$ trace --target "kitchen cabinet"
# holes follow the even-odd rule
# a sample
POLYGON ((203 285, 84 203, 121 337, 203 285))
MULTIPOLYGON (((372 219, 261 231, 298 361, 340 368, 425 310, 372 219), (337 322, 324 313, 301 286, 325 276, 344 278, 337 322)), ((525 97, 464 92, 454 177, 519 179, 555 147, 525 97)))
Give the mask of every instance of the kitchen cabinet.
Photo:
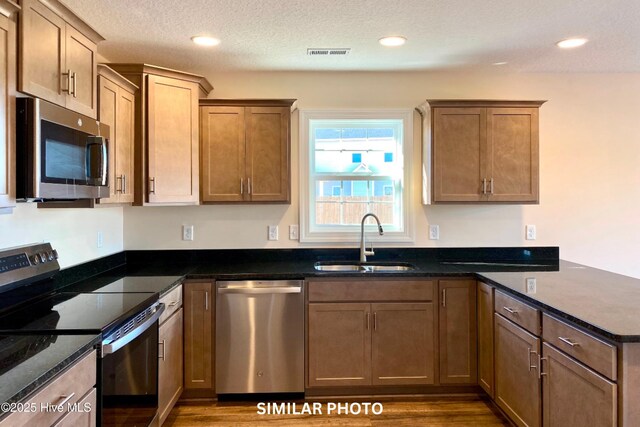
POLYGON ((161 303, 165 304, 165 311, 160 319, 159 335, 158 396, 158 409, 159 425, 163 424, 182 392, 184 380, 183 333, 184 320, 182 304, 182 286, 180 285, 160 299, 161 303))
POLYGON ((208 99, 200 101, 200 126, 202 159, 201 170, 201 198, 204 203, 222 202, 227 203, 269 202, 278 203, 290 203, 290 128, 291 108, 296 100, 216 100, 208 99))
POLYGON ((1 0, 0 5, 0 213, 10 211, 15 205, 15 148, 15 119, 16 113, 15 109, 16 85, 16 31, 15 12, 20 8, 5 0, 1 0))
MULTIPOLYGON (((55 425, 58 421, 63 425, 78 427, 91 427, 96 425, 97 415, 95 401, 96 396, 95 391, 97 368, 97 352, 93 350, 80 357, 77 361, 24 401, 25 407, 36 408, 36 411, 20 411, 9 414, 0 421, 0 427, 45 426, 55 425), (69 411, 69 406, 81 405, 85 403, 94 403, 87 412, 69 411), (50 406, 58 406, 62 405, 63 410, 39 410, 50 406)), ((84 409, 84 405, 79 407, 84 409)))
POLYGON ((96 118, 97 113, 97 44, 104 39, 88 25, 81 20, 69 9, 57 0, 22 0, 19 25, 18 90, 27 94, 43 99, 85 115, 96 118))
POLYGON ((308 296, 309 300, 307 325, 308 335, 307 350, 308 364, 307 387, 410 385, 435 384, 435 315, 433 303, 434 281, 378 279, 373 287, 370 280, 313 280, 308 283, 308 296))
POLYGON ((111 64, 109 66, 139 87, 135 101, 135 154, 134 205, 193 205, 199 203, 199 135, 198 98, 207 96, 212 89, 210 83, 202 76, 145 64, 111 64))
POLYGON ((545 341, 543 345, 543 425, 547 427, 582 426, 590 425, 597 426, 617 426, 617 388, 616 384, 556 349, 545 341))
POLYGON ((494 398, 494 321, 493 317, 494 309, 494 288, 482 282, 478 282, 477 291, 477 320, 478 342, 478 383, 490 397, 494 398))
POLYGON ((477 345, 476 322, 476 282, 472 280, 441 280, 438 282, 440 299, 439 310, 439 336, 440 342, 439 346, 440 368, 439 376, 441 384, 477 384, 477 345))
POLYGON ((494 101, 472 100, 428 100, 431 113, 432 175, 432 201, 436 203, 457 202, 489 202, 538 203, 539 199, 539 108, 545 101, 494 101))
POLYGON ((134 145, 135 123, 135 94, 138 88, 122 76, 104 64, 98 64, 98 101, 99 107, 98 120, 110 127, 109 150, 109 172, 108 176, 110 192, 110 197, 99 199, 99 203, 132 203, 134 199, 133 189, 134 179, 134 145))
POLYGON ((215 383, 213 370, 214 362, 214 306, 214 287, 212 281, 186 281, 183 286, 184 326, 184 391, 194 392, 190 395, 194 396, 201 392, 201 397, 212 395, 215 383))
POLYGON ((541 339, 496 313, 495 318, 495 402, 509 417, 519 427, 536 427, 541 425, 541 415, 542 403, 539 356, 540 355, 541 339))

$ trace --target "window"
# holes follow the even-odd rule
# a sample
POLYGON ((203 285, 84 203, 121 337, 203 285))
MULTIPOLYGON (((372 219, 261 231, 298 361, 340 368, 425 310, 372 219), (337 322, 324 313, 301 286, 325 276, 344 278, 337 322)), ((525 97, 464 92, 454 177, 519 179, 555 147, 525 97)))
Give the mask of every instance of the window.
MULTIPOLYGON (((384 236, 376 236, 376 240, 394 242, 413 241, 412 230, 409 218, 410 206, 410 161, 412 150, 412 110, 348 111, 304 111, 300 112, 301 228, 300 240, 304 242, 333 242, 358 241, 361 219, 367 213, 371 212, 379 217, 385 231, 384 236)), ((373 220, 368 220, 367 224, 373 224, 373 220)))

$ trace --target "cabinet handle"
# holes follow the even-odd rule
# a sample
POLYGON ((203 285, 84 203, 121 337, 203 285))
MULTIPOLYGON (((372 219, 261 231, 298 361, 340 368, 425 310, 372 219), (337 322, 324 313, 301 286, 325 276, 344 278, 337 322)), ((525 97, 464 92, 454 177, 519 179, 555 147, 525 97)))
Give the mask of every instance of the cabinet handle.
POLYGON ((179 302, 180 301, 174 301, 170 303, 169 302, 168 307, 172 307, 176 306, 179 302))
POLYGON ((159 342, 159 347, 161 344, 162 348, 162 352, 163 353, 159 354, 158 358, 162 360, 165 360, 165 340, 161 340, 163 341, 159 342))
POLYGON ((242 178, 240 178, 240 194, 243 195, 244 193, 244 179, 242 178))
POLYGON ((483 178, 482 181, 482 194, 486 194, 486 186, 487 182, 486 178, 483 178))
POLYGON ((209 295, 208 291, 205 291, 205 311, 208 311, 209 309, 209 304, 208 299, 209 301, 209 295))
POLYGON ((369 330, 370 328, 370 314, 368 311, 366 314, 366 329, 369 330))
POLYGON ((543 358, 539 353, 538 356, 538 378, 541 379, 542 377, 547 375, 547 373, 542 372, 542 361, 548 360, 546 359, 548 358, 543 358))
POLYGON ((63 92, 68 92, 66 93, 72 94, 71 89, 71 70, 67 70, 67 72, 66 73, 62 73, 62 75, 66 76, 67 84, 66 89, 62 89, 63 92))
POLYGON ((558 338, 559 340, 571 346, 572 347, 580 346, 580 344, 576 342, 571 341, 569 338, 559 337, 558 338))
POLYGON ((251 178, 247 178, 248 185, 247 183, 248 190, 248 194, 250 195, 252 194, 251 185, 251 178))
POLYGON ((509 313, 513 315, 517 315, 518 314, 517 310, 515 310, 511 308, 504 306, 503 309, 509 313))
POLYGON ((77 98, 77 76, 76 72, 73 72, 71 77, 73 80, 73 92, 71 93, 74 98, 77 98))
POLYGON ((75 396, 75 392, 70 393, 72 394, 66 395, 61 395, 60 397, 64 399, 58 404, 54 406, 63 406, 68 402, 75 396))
POLYGON ((149 178, 150 187, 149 190, 149 194, 155 194, 155 186, 156 180, 155 182, 155 177, 150 177, 152 178, 149 178))
POLYGON ((121 192, 123 193, 126 193, 126 175, 123 174, 122 177, 122 188, 121 192))
POLYGON ((490 194, 493 195, 494 193, 494 180, 492 177, 490 180, 490 194))
POLYGON ((121 193, 122 191, 122 175, 118 175, 120 176, 116 176, 116 185, 115 192, 117 193, 121 193), (120 183, 120 186, 118 186, 118 183, 120 183))
POLYGON ((374 331, 377 330, 377 312, 374 312, 373 317, 374 331))
POLYGON ((445 307, 446 307, 446 289, 443 289, 442 292, 442 306, 445 307))
POLYGON ((527 348, 528 352, 528 356, 529 370, 530 371, 535 368, 537 368, 537 366, 536 365, 532 365, 531 355, 533 354, 537 354, 537 352, 536 351, 532 351, 531 347, 529 347, 527 348))

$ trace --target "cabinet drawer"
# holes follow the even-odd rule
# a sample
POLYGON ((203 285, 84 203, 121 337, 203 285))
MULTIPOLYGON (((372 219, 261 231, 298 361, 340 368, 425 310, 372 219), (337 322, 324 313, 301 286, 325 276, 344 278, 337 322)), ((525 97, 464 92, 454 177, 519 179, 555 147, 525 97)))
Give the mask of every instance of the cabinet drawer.
POLYGON ((617 351, 616 347, 580 330, 548 315, 543 314, 543 339, 562 351, 580 361, 601 374, 615 381, 617 378, 617 351))
POLYGON ((537 336, 540 336, 540 311, 527 304, 499 291, 496 291, 494 299, 495 303, 494 308, 496 313, 498 313, 537 336))
POLYGON ((434 297, 435 282, 422 280, 388 280, 376 278, 375 280, 368 279, 338 280, 313 280, 308 283, 308 294, 310 302, 345 301, 432 301, 434 297))
POLYGON ((49 411, 39 409, 49 405, 53 406, 62 404, 67 405, 79 402, 96 384, 97 357, 94 349, 74 365, 56 377, 47 385, 30 398, 26 399, 24 403, 33 404, 38 410, 34 412, 15 412, 0 421, 0 427, 37 426, 50 426, 66 414, 66 406, 64 411, 53 410, 49 411))
POLYGON ((165 304, 165 310, 160 317, 159 324, 163 324, 172 314, 182 307, 182 285, 179 285, 172 290, 161 298, 159 302, 165 304))
POLYGON ((97 398, 96 400, 97 393, 94 387, 78 404, 78 409, 68 413, 52 427, 96 427, 97 410, 96 408, 97 398))

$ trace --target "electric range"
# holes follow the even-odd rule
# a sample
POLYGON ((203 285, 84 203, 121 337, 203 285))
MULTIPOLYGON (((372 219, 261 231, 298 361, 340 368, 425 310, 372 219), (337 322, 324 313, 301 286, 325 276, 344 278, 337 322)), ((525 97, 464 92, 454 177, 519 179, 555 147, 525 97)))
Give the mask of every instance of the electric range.
MULTIPOLYGON (((93 289, 65 288, 64 292, 48 293, 23 301, 15 307, 5 309, 0 319, 0 337, 48 335, 61 336, 99 334, 102 338, 98 345, 97 384, 98 393, 97 418, 98 425, 111 426, 146 426, 156 423, 158 402, 158 320, 164 309, 164 305, 158 303, 158 292, 126 292, 125 279, 108 280, 93 289)), ((0 297, 17 292, 19 287, 33 287, 48 279, 59 270, 58 255, 49 244, 40 244, 0 251, 0 297)), ((51 339, 39 341, 12 339, 12 353, 36 355, 38 347, 46 350, 51 339), (16 342, 29 346, 21 349, 15 346, 16 342)), ((11 358, 11 354, 5 352, 3 356, 11 358)))

